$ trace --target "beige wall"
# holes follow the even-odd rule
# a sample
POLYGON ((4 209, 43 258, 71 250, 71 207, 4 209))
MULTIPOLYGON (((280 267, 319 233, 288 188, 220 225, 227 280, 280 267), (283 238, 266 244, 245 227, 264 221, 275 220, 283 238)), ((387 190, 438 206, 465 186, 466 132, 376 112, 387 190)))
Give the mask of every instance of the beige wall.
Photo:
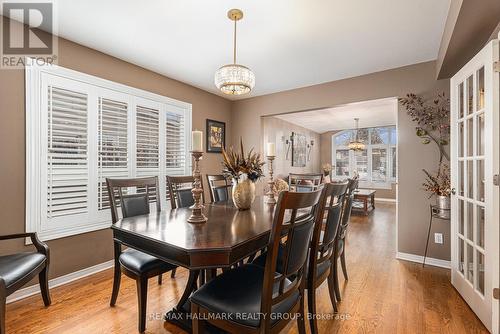
POLYGON ((267 142, 272 142, 276 143, 276 158, 273 163, 274 175, 278 177, 286 177, 290 173, 321 173, 320 162, 320 134, 310 130, 274 117, 264 117, 262 120, 262 133, 263 131, 262 141, 265 148, 267 142), (291 152, 292 148, 290 147, 288 155, 288 159, 285 159, 286 150, 286 146, 282 139, 283 136, 288 139, 292 132, 304 134, 308 143, 312 140, 315 141, 310 153, 310 160, 306 162, 306 167, 292 167, 291 162, 292 156, 291 152))
MULTIPOLYGON (((231 138, 231 102, 220 97, 168 78, 145 69, 66 40, 59 39, 59 64, 65 67, 131 86, 190 103, 193 108, 193 128, 205 129, 205 120, 208 118, 226 122, 227 138, 231 138)), ((0 128, 0 184, 2 188, 0 195, 0 235, 25 232, 25 119, 24 70, 0 70, 0 111, 1 115, 0 128)), ((50 277, 56 277, 107 261, 112 259, 112 236, 110 230, 103 230, 76 236, 49 241, 51 252, 51 260, 50 277)), ((220 155, 207 153, 203 158, 202 173, 220 173, 220 155)), ((0 254, 28 249, 20 238, 14 241, 0 241, 0 254)))
MULTIPOLYGON (((383 98, 404 96, 408 91, 420 94, 434 94, 438 91, 449 92, 449 80, 435 81, 436 62, 428 62, 357 77, 243 100, 235 102, 232 107, 235 117, 232 124, 233 142, 241 135, 248 145, 258 146, 260 142, 260 116, 311 109, 331 107, 348 103, 383 98)), ((438 151, 433 147, 421 144, 414 131, 415 125, 400 107, 398 112, 399 124, 399 162, 398 166, 399 182, 399 203, 398 218, 399 222, 398 249, 401 252, 423 255, 425 246, 428 222, 429 201, 425 192, 420 189, 423 178, 421 168, 435 169, 438 161, 438 151)), ((450 260, 449 222, 436 222, 433 232, 440 232, 444 234, 444 245, 429 244, 429 256, 446 260, 450 260)))

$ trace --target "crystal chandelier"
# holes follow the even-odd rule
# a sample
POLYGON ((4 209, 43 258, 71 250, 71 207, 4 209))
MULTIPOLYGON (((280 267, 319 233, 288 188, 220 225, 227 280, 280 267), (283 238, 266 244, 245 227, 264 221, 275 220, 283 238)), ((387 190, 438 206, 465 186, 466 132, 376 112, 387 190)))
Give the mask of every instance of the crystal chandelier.
POLYGON ((359 118, 355 118, 356 128, 356 132, 355 139, 350 141, 348 146, 350 150, 357 151, 361 151, 365 149, 365 145, 359 138, 359 118))
POLYGON ((253 88, 255 84, 255 74, 248 68, 236 63, 236 23, 243 18, 243 12, 238 9, 230 9, 227 15, 230 20, 234 21, 233 60, 233 64, 224 65, 215 72, 215 83, 216 87, 226 94, 233 95, 241 95, 249 93, 253 88))

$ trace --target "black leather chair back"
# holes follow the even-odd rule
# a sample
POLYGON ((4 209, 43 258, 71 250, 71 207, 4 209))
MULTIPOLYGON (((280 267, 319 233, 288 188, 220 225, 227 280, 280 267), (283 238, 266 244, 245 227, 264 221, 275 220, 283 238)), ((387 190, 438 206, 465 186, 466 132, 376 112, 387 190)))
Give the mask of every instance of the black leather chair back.
POLYGON ((329 248, 334 241, 338 231, 341 220, 342 207, 342 203, 335 203, 327 209, 327 213, 328 212, 322 240, 320 240, 322 248, 329 248))
POLYGON ((149 214, 150 212, 149 202, 146 194, 133 194, 129 195, 123 195, 121 199, 121 205, 122 213, 123 217, 131 217, 140 215, 149 214))
POLYGON ((275 211, 273 226, 269 242, 265 268, 261 311, 265 314, 270 314, 272 306, 297 293, 304 277, 304 268, 308 253, 313 229, 316 223, 321 220, 324 209, 324 190, 302 193, 285 191, 280 193, 275 211), (282 257, 282 273, 276 273, 277 260, 280 252, 282 257), (306 214, 297 214, 301 210, 306 209, 306 214))
POLYGON ((119 179, 106 178, 113 224, 117 222, 119 218, 117 210, 119 204, 121 207, 123 217, 129 217, 138 215, 147 214, 150 212, 149 204, 155 201, 157 213, 161 211, 160 197, 157 192, 159 189, 158 177, 154 175, 154 177, 119 179), (127 193, 128 188, 136 188, 136 193, 130 194, 127 193))
MULTIPOLYGON (((194 201, 191 190, 193 186, 194 180, 194 176, 167 176, 167 181, 168 195, 171 205, 171 209, 188 207, 193 205, 194 201)), ((203 189, 203 182, 200 183, 203 189)))
POLYGON ((207 175, 207 182, 209 186, 210 190, 210 195, 212 203, 217 202, 225 201, 229 200, 229 187, 231 186, 228 181, 227 178, 222 175, 207 175))
POLYGON ((342 211, 341 223, 339 228, 338 235, 339 240, 343 240, 345 239, 350 218, 354 199, 355 191, 358 187, 359 181, 357 177, 349 180, 348 188, 345 196, 342 211))
POLYGON ((190 188, 186 189, 179 189, 177 190, 176 203, 178 208, 191 207, 194 203, 194 199, 190 188))

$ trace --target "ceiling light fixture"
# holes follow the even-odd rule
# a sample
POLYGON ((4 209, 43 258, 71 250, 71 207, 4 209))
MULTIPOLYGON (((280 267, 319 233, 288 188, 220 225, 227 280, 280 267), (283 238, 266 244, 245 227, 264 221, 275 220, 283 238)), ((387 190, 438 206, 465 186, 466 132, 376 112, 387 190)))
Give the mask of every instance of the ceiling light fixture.
POLYGON ((249 93, 255 85, 255 75, 248 67, 236 64, 236 28, 237 22, 243 18, 243 12, 238 9, 230 9, 227 15, 230 20, 234 21, 233 60, 233 64, 224 65, 215 72, 215 83, 216 87, 226 94, 233 95, 241 95, 249 93))
POLYGON ((350 150, 357 151, 361 151, 365 149, 365 144, 359 138, 359 118, 355 118, 356 130, 355 139, 350 141, 348 146, 350 150))

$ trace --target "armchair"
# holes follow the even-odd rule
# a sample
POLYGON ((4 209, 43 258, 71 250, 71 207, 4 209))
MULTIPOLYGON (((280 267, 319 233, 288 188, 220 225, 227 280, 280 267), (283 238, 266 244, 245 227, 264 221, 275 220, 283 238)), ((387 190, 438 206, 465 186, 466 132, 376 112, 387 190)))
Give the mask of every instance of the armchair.
POLYGON ((50 254, 48 246, 39 240, 36 233, 21 233, 16 234, 0 236, 0 240, 6 240, 29 237, 36 249, 36 252, 24 252, 0 256, 0 334, 5 334, 5 321, 6 299, 9 295, 21 288, 38 274, 41 293, 45 306, 49 306, 51 303, 48 284, 48 274, 50 254))

